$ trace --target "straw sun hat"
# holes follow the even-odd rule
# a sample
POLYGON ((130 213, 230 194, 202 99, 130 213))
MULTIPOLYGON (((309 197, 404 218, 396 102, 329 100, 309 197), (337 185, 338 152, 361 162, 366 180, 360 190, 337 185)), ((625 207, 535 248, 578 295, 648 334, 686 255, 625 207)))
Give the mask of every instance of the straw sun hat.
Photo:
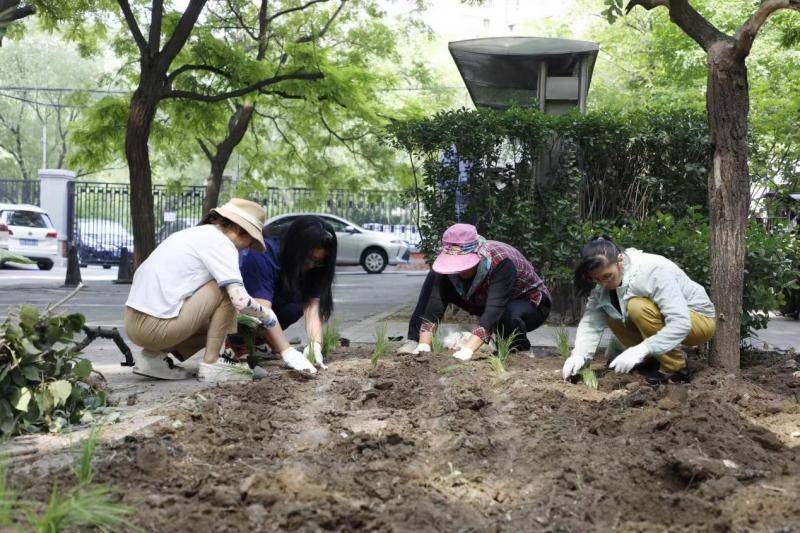
POLYGON ((265 245, 262 232, 266 219, 266 213, 263 207, 257 203, 247 200, 238 198, 234 198, 220 207, 211 209, 209 213, 203 217, 202 223, 207 223, 211 215, 215 213, 220 216, 225 218, 236 224, 248 233, 253 239, 250 248, 261 252, 265 251, 265 245))

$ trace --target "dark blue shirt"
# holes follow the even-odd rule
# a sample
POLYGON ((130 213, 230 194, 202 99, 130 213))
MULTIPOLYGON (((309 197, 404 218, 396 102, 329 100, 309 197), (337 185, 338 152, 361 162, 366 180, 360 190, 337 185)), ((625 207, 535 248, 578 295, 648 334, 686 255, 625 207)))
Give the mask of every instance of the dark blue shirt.
POLYGON ((291 295, 281 282, 281 267, 279 262, 280 244, 278 240, 274 239, 265 239, 266 252, 257 252, 249 249, 240 252, 240 269, 245 289, 252 297, 266 300, 272 303, 273 308, 283 304, 292 303, 304 304, 300 292, 291 295))

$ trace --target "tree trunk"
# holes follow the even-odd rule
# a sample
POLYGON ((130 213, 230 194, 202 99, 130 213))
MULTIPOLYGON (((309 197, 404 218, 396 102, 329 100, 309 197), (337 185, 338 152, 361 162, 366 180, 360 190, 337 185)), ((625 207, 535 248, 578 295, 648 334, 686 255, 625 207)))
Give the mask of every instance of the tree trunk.
POLYGON ((240 143, 248 129, 254 110, 253 104, 243 106, 237 105, 236 110, 229 120, 227 136, 222 142, 216 145, 216 154, 207 153, 211 164, 211 170, 207 179, 206 194, 203 203, 203 213, 205 214, 218 205, 221 186, 224 171, 236 146, 240 143))
POLYGON ((125 140, 125 152, 129 169, 130 187, 130 202, 134 247, 135 268, 139 266, 155 248, 154 200, 152 190, 152 179, 148 144, 151 127, 160 98, 160 89, 155 83, 149 82, 143 71, 141 81, 131 100, 125 140))
POLYGON ((733 43, 724 41, 717 43, 709 49, 708 57, 709 73, 707 89, 707 108, 712 143, 714 147, 713 163, 708 185, 709 192, 710 226, 711 290, 717 313, 718 321, 711 358, 712 364, 733 372, 738 371, 740 359, 740 319, 742 311, 744 264, 746 252, 746 231, 750 198, 747 133, 749 105, 747 71, 744 59, 737 58, 733 43))

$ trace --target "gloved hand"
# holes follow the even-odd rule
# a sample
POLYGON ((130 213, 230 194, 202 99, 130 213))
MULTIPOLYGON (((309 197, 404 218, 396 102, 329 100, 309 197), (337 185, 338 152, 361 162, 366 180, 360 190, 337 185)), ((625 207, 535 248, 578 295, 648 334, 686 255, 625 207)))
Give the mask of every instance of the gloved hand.
POLYGON ((431 352, 431 348, 429 344, 421 343, 419 343, 416 348, 411 353, 415 355, 426 352, 431 352))
POLYGON ((309 353, 313 354, 314 360, 316 364, 323 369, 327 369, 327 367, 323 361, 323 356, 320 343, 311 341, 305 348, 303 352, 303 355, 308 361, 309 357, 309 353))
POLYGON ((266 308, 264 311, 263 315, 259 318, 262 325, 268 328, 272 328, 278 324, 278 319, 276 315, 272 309, 266 308))
POLYGON ((472 358, 473 354, 473 350, 467 347, 463 347, 455 352, 452 356, 463 361, 468 361, 472 358))
POLYGON ((579 373, 586 364, 589 358, 584 355, 576 354, 573 353, 570 357, 565 360, 562 370, 562 375, 564 380, 568 380, 573 376, 579 373))
POLYGON ((649 349, 643 342, 627 349, 614 359, 609 366, 617 373, 628 373, 637 365, 644 361, 644 360, 649 354, 649 349))
POLYGON ((285 364, 291 368, 296 370, 313 374, 317 372, 316 368, 297 350, 291 347, 281 352, 281 356, 285 364))

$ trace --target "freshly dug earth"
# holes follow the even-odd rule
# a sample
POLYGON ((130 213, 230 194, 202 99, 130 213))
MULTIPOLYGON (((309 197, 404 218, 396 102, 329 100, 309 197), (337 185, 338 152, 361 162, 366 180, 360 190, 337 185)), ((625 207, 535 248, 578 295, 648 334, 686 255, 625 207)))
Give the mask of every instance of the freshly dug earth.
MULTIPOLYGON (((114 485, 137 510, 134 522, 147 531, 371 530, 394 531, 800 531, 800 439, 790 435, 800 429, 800 381, 784 363, 746 368, 739 378, 702 368, 690 385, 650 388, 637 376, 602 375, 598 391, 560 381, 558 358, 513 357, 503 378, 493 374, 485 359, 458 365, 450 356, 389 356, 373 371, 365 349, 334 355, 328 370, 309 380, 271 366, 270 377, 260 382, 227 386, 193 395, 164 425, 99 453, 96 480, 114 485)), ((28 488, 45 494, 50 485, 28 488)))

